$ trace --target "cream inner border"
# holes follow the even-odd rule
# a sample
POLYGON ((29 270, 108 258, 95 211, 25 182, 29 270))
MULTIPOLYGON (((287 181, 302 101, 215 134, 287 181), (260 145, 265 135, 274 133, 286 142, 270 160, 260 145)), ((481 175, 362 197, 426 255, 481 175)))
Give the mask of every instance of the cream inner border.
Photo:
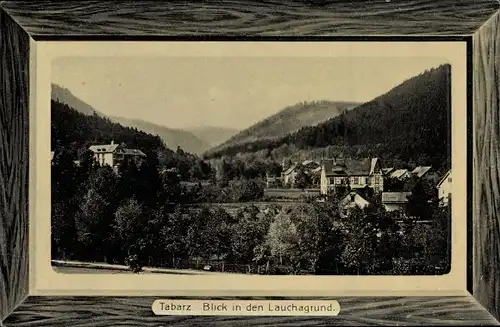
POLYGON ((466 289, 466 153, 466 103, 466 42, 207 42, 32 42, 30 110, 30 180, 29 189, 30 211, 30 295, 97 295, 120 296, 132 295, 209 296, 239 295, 256 296, 338 296, 401 295, 405 296, 430 295, 466 295, 466 289), (218 56, 265 57, 273 56, 292 57, 438 57, 452 65, 452 166, 454 171, 452 213, 452 269, 449 274, 441 276, 240 276, 234 275, 200 276, 147 274, 143 275, 112 274, 59 274, 53 271, 50 264, 50 192, 50 126, 51 62, 56 57, 79 57, 77 56, 168 57, 218 56))

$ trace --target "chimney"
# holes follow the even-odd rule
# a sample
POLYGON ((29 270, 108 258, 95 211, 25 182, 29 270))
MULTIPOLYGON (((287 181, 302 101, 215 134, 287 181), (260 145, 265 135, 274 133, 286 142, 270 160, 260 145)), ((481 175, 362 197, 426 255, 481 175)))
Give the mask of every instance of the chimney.
POLYGON ((114 145, 114 140, 112 140, 111 143, 111 145, 114 145))

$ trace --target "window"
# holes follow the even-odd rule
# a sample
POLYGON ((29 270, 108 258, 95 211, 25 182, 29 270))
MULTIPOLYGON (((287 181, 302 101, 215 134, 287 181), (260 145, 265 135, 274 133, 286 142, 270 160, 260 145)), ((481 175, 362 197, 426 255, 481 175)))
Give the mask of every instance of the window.
POLYGON ((360 178, 358 177, 353 177, 352 179, 352 183, 356 185, 360 184, 360 178))
POLYGON ((448 179, 449 184, 450 183, 452 182, 452 178, 450 176, 448 179))

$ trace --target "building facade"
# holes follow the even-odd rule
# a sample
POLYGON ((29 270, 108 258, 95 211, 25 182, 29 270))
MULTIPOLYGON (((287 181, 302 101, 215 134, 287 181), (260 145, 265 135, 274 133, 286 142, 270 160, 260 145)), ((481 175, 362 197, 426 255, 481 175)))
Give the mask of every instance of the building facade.
POLYGON ((94 145, 89 147, 89 150, 93 152, 94 157, 99 164, 103 166, 106 165, 116 168, 126 160, 132 160, 138 165, 142 159, 147 156, 141 150, 135 149, 131 149, 127 148, 123 145, 113 143, 112 141, 111 144, 101 145, 94 145))
POLYGON ((347 159, 332 159, 324 160, 322 164, 321 179, 321 194, 329 194, 339 189, 347 187, 352 190, 370 188, 377 192, 382 192, 384 188, 384 173, 379 158, 367 158, 359 160, 347 159))
POLYGON ((448 205, 450 198, 451 200, 452 188, 452 177, 451 170, 449 170, 441 179, 437 186, 439 199, 441 204, 444 205, 448 205))

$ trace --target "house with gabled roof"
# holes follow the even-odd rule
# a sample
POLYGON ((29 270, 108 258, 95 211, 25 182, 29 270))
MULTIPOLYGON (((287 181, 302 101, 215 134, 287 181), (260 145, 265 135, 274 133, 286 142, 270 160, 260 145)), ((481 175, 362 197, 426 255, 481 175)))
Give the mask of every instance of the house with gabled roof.
POLYGON ((112 140, 111 144, 97 145, 93 145, 89 147, 89 150, 93 152, 95 158, 100 165, 108 165, 115 168, 121 164, 125 160, 134 160, 134 162, 139 163, 141 158, 142 159, 147 156, 141 150, 137 149, 133 149, 127 148, 122 144, 116 144, 112 140))
POLYGON ((389 177, 395 179, 402 181, 404 181, 411 178, 411 176, 412 176, 410 171, 406 169, 397 169, 390 173, 389 177))
POLYGON ((411 192, 383 192, 382 195, 382 203, 387 211, 396 211, 404 209, 404 208, 408 202, 408 198, 411 194, 411 192))
POLYGON ((437 186, 438 191, 438 195, 441 205, 445 205, 444 206, 448 205, 450 198, 451 200, 452 188, 452 178, 451 169, 442 177, 437 186))
POLYGON ((297 176, 299 165, 296 163, 294 163, 287 169, 283 172, 282 173, 282 177, 283 185, 293 187, 293 186, 295 183, 295 177, 297 176))
POLYGON ((432 169, 432 166, 417 166, 412 172, 412 174, 416 177, 420 179, 424 179, 436 185, 440 179, 436 172, 432 169))
POLYGON ((388 168, 384 168, 382 169, 384 173, 384 175, 388 176, 396 169, 393 167, 386 167, 388 168))
POLYGON ((339 207, 341 210, 341 215, 343 216, 347 216, 351 210, 355 208, 364 209, 370 205, 370 202, 363 197, 362 195, 355 191, 351 191, 339 201, 339 207))
POLYGON ((321 179, 321 194, 327 194, 333 192, 337 189, 343 187, 348 187, 352 190, 361 189, 368 187, 377 192, 383 192, 384 179, 383 178, 384 174, 380 160, 376 158, 353 159, 347 158, 345 159, 332 159, 324 160, 322 164, 321 179))

